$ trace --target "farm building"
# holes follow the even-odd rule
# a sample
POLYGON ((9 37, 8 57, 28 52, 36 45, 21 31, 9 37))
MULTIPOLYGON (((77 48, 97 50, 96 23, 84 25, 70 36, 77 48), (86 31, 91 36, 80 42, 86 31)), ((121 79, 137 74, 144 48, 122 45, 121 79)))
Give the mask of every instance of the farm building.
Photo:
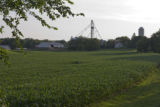
POLYGON ((117 48, 123 48, 124 47, 123 43, 119 42, 116 42, 114 47, 117 48))
POLYGON ((43 42, 41 43, 35 47, 38 48, 45 48, 49 49, 58 48, 64 48, 65 47, 62 43, 54 42, 43 42))
POLYGON ((0 47, 7 50, 11 50, 10 46, 8 45, 0 45, 0 47))

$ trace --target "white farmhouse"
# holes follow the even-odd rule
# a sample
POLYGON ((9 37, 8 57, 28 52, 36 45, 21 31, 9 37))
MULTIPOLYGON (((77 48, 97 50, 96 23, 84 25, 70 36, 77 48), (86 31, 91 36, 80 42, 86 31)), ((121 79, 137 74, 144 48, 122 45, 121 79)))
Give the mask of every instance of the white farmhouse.
POLYGON ((116 42, 115 44, 115 48, 123 48, 124 47, 123 43, 119 42, 116 42))
POLYGON ((38 48, 46 48, 50 49, 55 48, 64 48, 65 47, 62 43, 54 42, 43 42, 36 46, 38 48))

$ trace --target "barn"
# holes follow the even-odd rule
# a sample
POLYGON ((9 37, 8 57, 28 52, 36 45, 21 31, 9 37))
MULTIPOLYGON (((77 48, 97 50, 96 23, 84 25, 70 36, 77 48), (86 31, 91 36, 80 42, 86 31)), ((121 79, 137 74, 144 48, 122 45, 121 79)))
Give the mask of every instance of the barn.
POLYGON ((49 49, 60 48, 64 48, 65 47, 62 43, 54 42, 41 42, 40 44, 35 47, 38 48, 44 48, 49 49))

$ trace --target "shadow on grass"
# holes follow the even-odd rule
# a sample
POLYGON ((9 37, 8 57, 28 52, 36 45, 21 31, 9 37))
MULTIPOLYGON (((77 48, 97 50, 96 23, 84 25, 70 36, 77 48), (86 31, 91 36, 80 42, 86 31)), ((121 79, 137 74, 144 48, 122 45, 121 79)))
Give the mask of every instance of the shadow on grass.
POLYGON ((160 54, 152 53, 141 53, 134 51, 123 51, 125 52, 121 51, 115 52, 107 51, 107 52, 92 54, 95 56, 106 56, 107 58, 107 60, 116 60, 114 61, 119 60, 123 60, 138 61, 148 61, 153 62, 160 63, 160 54), (114 57, 109 57, 112 56, 114 57))
POLYGON ((97 104, 90 107, 160 107, 160 72, 157 73, 153 75, 155 76, 148 77, 150 78, 142 83, 143 84, 138 85, 131 89, 126 92, 120 93, 122 94, 110 100, 105 102, 106 101, 99 103, 101 104, 97 104))
POLYGON ((135 55, 139 53, 137 52, 117 52, 115 53, 102 53, 94 54, 94 56, 103 56, 112 55, 110 56, 117 55, 135 55))
POLYGON ((155 83, 150 85, 137 87, 129 91, 127 95, 123 95, 116 99, 115 101, 114 101, 107 104, 111 106, 109 107, 160 107, 160 81, 159 83, 155 83))
POLYGON ((127 56, 123 57, 125 56, 121 57, 118 57, 110 58, 110 60, 116 60, 114 61, 119 60, 125 60, 138 61, 147 61, 159 63, 160 61, 160 55, 142 55, 144 56, 141 55, 139 56, 127 56))

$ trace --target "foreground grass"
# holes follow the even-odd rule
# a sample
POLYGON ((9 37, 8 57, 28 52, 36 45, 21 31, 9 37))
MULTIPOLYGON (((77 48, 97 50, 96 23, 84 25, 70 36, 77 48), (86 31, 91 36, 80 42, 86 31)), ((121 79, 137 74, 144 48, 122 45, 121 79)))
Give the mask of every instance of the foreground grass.
POLYGON ((113 93, 117 93, 123 90, 132 86, 138 81, 143 80, 151 71, 155 69, 160 58, 160 54, 149 53, 141 54, 137 53, 133 50, 107 50, 109 51, 86 52, 29 52, 24 57, 23 54, 14 52, 10 54, 12 66, 9 68, 0 63, 0 104, 9 106, 13 107, 32 106, 51 106, 62 107, 66 106, 71 107, 81 107, 102 99, 108 97, 112 97, 113 93))
POLYGON ((133 88, 128 90, 128 91, 124 93, 124 92, 120 95, 113 98, 107 101, 103 101, 103 102, 91 105, 91 107, 160 107, 160 71, 156 72, 150 75, 146 80, 141 83, 137 85, 133 88))

